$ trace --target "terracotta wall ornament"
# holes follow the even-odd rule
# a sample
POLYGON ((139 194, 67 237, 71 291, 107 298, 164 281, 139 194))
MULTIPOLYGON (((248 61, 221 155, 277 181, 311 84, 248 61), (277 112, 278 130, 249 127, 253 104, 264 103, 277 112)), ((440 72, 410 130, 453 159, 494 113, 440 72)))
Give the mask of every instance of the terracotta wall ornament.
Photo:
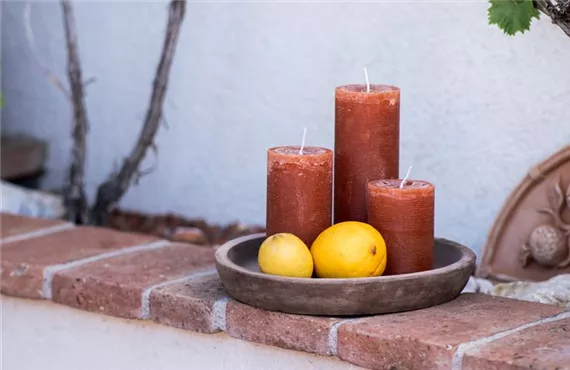
POLYGON ((566 146, 541 163, 531 168, 528 173, 507 199, 488 235, 481 262, 477 269, 477 276, 502 281, 543 281, 558 275, 570 273, 570 146, 566 146))
POLYGON ((562 215, 565 209, 570 206, 570 185, 564 194, 563 192, 559 177, 554 185, 548 197, 552 208, 544 208, 537 211, 550 215, 553 220, 549 223, 543 224, 535 228, 530 235, 528 243, 524 244, 522 248, 523 252, 521 262, 523 267, 527 267, 530 261, 534 261, 540 265, 549 268, 554 267, 563 268, 570 265, 570 222, 566 223, 562 215))

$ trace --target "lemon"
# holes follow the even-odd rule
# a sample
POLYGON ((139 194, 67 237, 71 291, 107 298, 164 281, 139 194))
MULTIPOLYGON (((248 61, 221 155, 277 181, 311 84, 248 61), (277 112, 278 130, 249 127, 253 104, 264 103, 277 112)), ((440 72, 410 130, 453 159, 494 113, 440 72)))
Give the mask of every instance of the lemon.
POLYGON ((352 278, 378 276, 382 275, 386 267, 387 257, 386 245, 383 237, 373 226, 362 222, 348 221, 330 226, 319 235, 310 248, 314 263, 314 267, 317 277, 326 278, 352 278))
POLYGON ((303 277, 308 278, 312 277, 313 269, 313 260, 309 249, 303 241, 292 233, 277 233, 265 239, 260 248, 258 254, 258 263, 261 271, 268 274, 292 277, 303 277))

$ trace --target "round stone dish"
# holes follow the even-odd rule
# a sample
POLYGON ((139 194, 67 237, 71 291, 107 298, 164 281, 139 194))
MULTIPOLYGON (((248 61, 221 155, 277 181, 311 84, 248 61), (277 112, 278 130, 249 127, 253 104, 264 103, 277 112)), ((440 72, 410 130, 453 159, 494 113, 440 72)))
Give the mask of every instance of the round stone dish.
POLYGON ((217 270, 223 284, 228 293, 237 300, 252 306, 272 311, 278 311, 296 314, 338 316, 351 316, 390 313, 407 311, 430 307, 450 301, 457 297, 465 286, 475 267, 475 255, 470 249, 455 242, 440 238, 436 238, 434 246, 434 265, 432 270, 422 272, 389 276, 343 279, 315 278, 294 278, 277 276, 261 273, 257 261, 258 251, 265 237, 264 232, 238 238, 227 242, 218 249, 215 256, 217 270))

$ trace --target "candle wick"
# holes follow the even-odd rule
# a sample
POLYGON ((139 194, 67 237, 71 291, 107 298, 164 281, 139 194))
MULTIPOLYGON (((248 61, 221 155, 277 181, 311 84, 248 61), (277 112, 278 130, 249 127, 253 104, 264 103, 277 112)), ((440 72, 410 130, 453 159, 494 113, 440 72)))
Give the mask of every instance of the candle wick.
POLYGON ((367 69, 368 68, 364 67, 364 71, 366 83, 367 90, 368 94, 370 91, 370 86, 368 74, 367 69))
POLYGON ((306 133, 307 133, 307 129, 305 126, 303 133, 302 142, 299 152, 300 156, 301 155, 303 154, 303 150, 305 145, 306 133))
POLYGON ((400 189, 403 189, 403 187, 408 178, 409 178, 412 167, 413 166, 409 166, 409 167, 405 176, 400 185, 400 189))

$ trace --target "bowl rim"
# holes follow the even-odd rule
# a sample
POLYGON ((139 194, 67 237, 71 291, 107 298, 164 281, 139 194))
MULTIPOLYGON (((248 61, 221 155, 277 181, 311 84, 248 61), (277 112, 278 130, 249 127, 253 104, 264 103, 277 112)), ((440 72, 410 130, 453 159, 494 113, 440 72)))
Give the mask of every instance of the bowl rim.
POLYGON ((475 265, 476 255, 471 249, 456 242, 445 238, 436 237, 435 241, 443 242, 457 249, 461 254, 461 258, 457 261, 449 265, 434 269, 424 271, 405 274, 371 277, 349 278, 308 278, 290 277, 266 274, 259 272, 252 271, 236 264, 229 259, 228 252, 237 245, 254 239, 265 238, 266 234, 262 232, 243 236, 233 239, 223 244, 215 253, 215 259, 218 271, 220 265, 238 272, 249 277, 276 281, 276 282, 318 285, 327 285, 336 284, 341 285, 359 283, 382 283, 399 282, 407 280, 413 280, 421 278, 428 278, 440 275, 445 275, 449 273, 467 268, 475 265))

